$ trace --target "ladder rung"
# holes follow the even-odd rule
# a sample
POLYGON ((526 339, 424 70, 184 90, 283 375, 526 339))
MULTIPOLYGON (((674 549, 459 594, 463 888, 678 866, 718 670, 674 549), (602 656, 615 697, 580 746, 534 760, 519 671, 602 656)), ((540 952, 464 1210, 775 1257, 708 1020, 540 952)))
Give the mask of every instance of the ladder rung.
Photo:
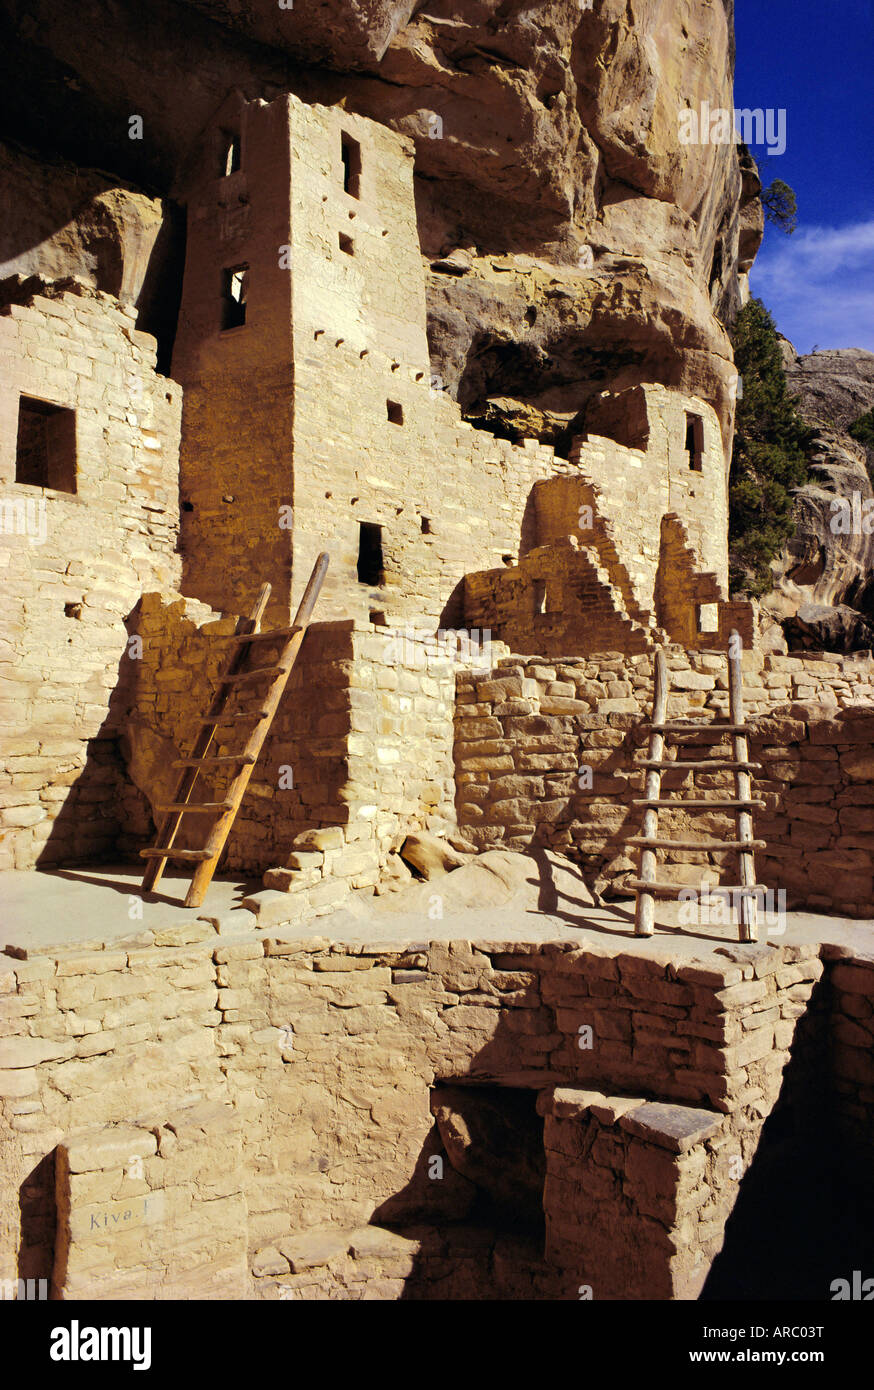
POLYGON ((664 761, 650 760, 634 763, 635 767, 650 769, 694 771, 703 769, 714 770, 728 770, 745 771, 762 770, 762 765, 758 763, 716 759, 697 761, 664 761))
POLYGON ((198 721, 200 726, 214 726, 219 727, 230 721, 247 720, 260 720, 267 717, 269 712, 265 710, 252 710, 225 714, 224 713, 206 716, 198 721))
POLYGON ((769 892, 768 888, 764 885, 741 886, 716 884, 674 884, 663 882, 649 882, 639 879, 626 880, 625 887, 640 892, 678 896, 682 892, 694 891, 704 896, 715 895, 721 893, 743 896, 756 896, 769 892))
POLYGON ((221 635, 213 640, 224 642, 244 643, 261 640, 276 639, 288 639, 303 630, 300 626, 292 626, 250 633, 221 635))
POLYGON ((251 668, 245 671, 220 677, 219 684, 239 682, 257 677, 266 676, 274 677, 280 675, 288 674, 290 667, 276 666, 272 667, 251 668))
POLYGON ((238 764, 245 765, 254 764, 257 760, 257 755, 250 753, 238 754, 182 758, 174 761, 172 766, 177 768, 201 766, 232 765, 238 764))
POLYGON ((753 807, 764 807, 766 803, 762 799, 754 798, 747 800, 727 800, 721 801, 665 799, 651 800, 644 798, 633 800, 632 805, 653 808, 661 808, 687 810, 700 809, 715 811, 727 809, 747 809, 753 807))
POLYGON ((722 723, 703 723, 674 722, 659 724, 646 724, 642 726, 656 733, 705 733, 714 732, 750 735, 752 731, 745 725, 738 725, 722 723))
POLYGON ((208 850, 187 850, 171 848, 149 848, 140 850, 140 856, 146 858, 164 858, 195 862, 203 862, 212 858, 213 854, 208 850))
MULTIPOLYGON (((200 907, 215 872, 281 694, 292 671, 296 657, 328 569, 329 556, 322 552, 314 565, 290 628, 259 631, 271 590, 270 583, 262 584, 251 617, 236 624, 237 631, 228 637, 233 644, 224 673, 218 675, 208 713, 198 720, 199 733, 194 747, 201 755, 177 759, 173 766, 187 770, 179 777, 173 800, 161 809, 166 816, 206 813, 216 815, 205 849, 175 851, 160 844, 141 853, 151 861, 143 872, 143 892, 152 891, 160 881, 167 860, 182 859, 195 864, 185 901, 186 908, 200 907), (199 771, 215 767, 230 767, 232 780, 222 802, 193 802, 189 801, 199 771), (242 718, 251 724, 242 753, 204 756, 211 746, 229 746, 227 734, 213 745, 217 730, 242 718), (239 683, 261 678, 271 681, 268 689, 248 693, 256 708, 224 712, 239 683), (252 643, 257 639, 283 645, 276 665, 251 666, 252 643)), ((163 822, 157 836, 172 847, 174 820, 163 822)), ((266 658, 261 647, 262 659, 272 660, 268 646, 266 658)), ((223 795, 203 790, 200 795, 223 795)))
POLYGON ((694 842, 661 838, 649 839, 643 836, 630 837, 625 843, 632 845, 652 849, 666 849, 695 852, 735 850, 741 852, 747 852, 767 849, 767 842, 762 840, 738 841, 704 840, 694 842))

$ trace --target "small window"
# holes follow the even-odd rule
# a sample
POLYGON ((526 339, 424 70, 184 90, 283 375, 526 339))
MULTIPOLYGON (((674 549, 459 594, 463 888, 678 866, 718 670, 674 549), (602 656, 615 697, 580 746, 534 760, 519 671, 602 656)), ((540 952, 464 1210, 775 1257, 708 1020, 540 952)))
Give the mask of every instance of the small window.
POLYGON ((248 265, 243 265, 223 270, 222 316, 222 329, 226 330, 244 325, 246 321, 246 306, 248 287, 248 265))
POLYGON ((344 233, 339 233, 339 247, 342 252, 350 256, 354 256, 354 243, 353 239, 344 233))
POLYGON ((701 633, 717 633, 719 625, 719 610, 717 602, 696 605, 697 631, 701 633))
POLYGON ((15 479, 18 483, 72 493, 76 493, 76 432, 74 411, 32 398, 21 396, 19 402, 15 479))
POLYGON ((689 468, 695 471, 702 471, 703 467, 704 440, 703 435, 703 420, 699 416, 686 413, 686 432, 685 447, 688 457, 689 468))
POLYGON ((533 582, 533 611, 535 615, 545 613, 546 609, 546 581, 542 579, 535 579, 533 582))
POLYGON ((359 544, 357 568, 358 581, 369 586, 381 586, 384 581, 384 568, 381 525, 362 522, 359 526, 359 544))
POLYGON ((360 144, 345 133, 341 133, 341 155, 343 170, 343 188, 345 193, 354 198, 360 198, 361 152, 360 144))
POLYGON ((432 534, 431 519, 425 516, 421 516, 421 534, 432 534))
POLYGON ((241 142, 238 134, 223 129, 221 135, 219 176, 226 177, 238 171, 241 166, 241 142))
POLYGON ((403 407, 400 403, 390 400, 386 400, 387 417, 390 422, 397 425, 403 425, 404 421, 403 407))

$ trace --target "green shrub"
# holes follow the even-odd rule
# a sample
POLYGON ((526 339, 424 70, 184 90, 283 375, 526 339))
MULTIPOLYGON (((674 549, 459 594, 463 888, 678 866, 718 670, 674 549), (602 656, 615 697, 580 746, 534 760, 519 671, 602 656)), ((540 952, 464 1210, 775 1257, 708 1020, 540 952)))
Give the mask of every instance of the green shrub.
POLYGON ((874 447, 874 407, 863 414, 848 427, 848 434, 857 441, 870 448, 874 447))
POLYGON ((736 365, 743 381, 742 396, 738 403, 729 488, 730 587, 733 593, 760 595, 771 586, 769 564, 795 529, 791 518, 794 490, 806 482, 808 475, 807 450, 815 433, 798 416, 795 398, 789 394, 776 327, 772 317, 761 301, 753 299, 738 313, 732 333, 736 365))

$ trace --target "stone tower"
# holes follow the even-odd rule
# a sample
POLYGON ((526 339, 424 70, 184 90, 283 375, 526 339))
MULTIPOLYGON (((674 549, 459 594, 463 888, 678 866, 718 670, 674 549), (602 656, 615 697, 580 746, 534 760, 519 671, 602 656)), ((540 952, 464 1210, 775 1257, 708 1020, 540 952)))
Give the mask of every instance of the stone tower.
POLYGON ((397 481, 403 477, 403 451, 390 433, 403 427, 404 403, 375 383, 376 376, 428 384, 424 278, 417 236, 412 180, 412 144, 376 123, 335 108, 310 107, 288 94, 269 104, 230 94, 204 137, 197 166, 187 180, 188 238, 180 319, 172 371, 186 392, 180 465, 185 589, 218 608, 244 611, 264 578, 274 585, 270 611, 278 620, 289 611, 291 591, 300 587, 318 550, 328 543, 336 553, 331 580, 334 590, 360 582, 360 523, 348 513, 359 487, 355 471, 383 431, 395 447, 397 481))

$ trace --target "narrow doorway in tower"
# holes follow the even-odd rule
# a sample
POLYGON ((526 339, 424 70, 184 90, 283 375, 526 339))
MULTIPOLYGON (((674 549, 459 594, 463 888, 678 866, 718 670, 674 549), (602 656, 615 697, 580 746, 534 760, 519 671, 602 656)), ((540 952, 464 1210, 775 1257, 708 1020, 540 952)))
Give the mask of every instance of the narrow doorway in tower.
POLYGON ((361 145, 344 132, 341 136, 341 157, 343 169, 343 188, 345 193, 354 198, 360 199, 361 156, 361 145))
POLYGON ((686 428, 685 449, 688 456, 689 468, 694 471, 703 471, 703 464, 704 440, 703 435, 703 421, 701 417, 694 414, 686 413, 686 428))
POLYGON ((377 524, 363 522, 359 523, 359 542, 357 566, 357 576, 360 583, 372 586, 381 586, 384 582, 384 562, 382 540, 382 526, 377 524))
POLYGON ((221 326, 223 331, 245 325, 248 288, 248 265, 243 265, 224 269, 222 291, 222 313, 221 326))

